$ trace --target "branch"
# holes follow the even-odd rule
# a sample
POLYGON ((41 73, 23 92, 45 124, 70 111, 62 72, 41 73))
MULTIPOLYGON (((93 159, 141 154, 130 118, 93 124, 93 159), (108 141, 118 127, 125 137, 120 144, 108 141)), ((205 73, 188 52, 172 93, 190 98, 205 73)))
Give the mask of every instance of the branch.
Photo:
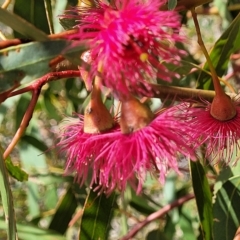
POLYGON ((0 94, 0 103, 4 102, 9 96, 9 93, 10 95, 12 91, 13 91, 20 86, 20 83, 16 82, 18 83, 16 83, 8 90, 0 94))
POLYGON ((3 155, 3 159, 5 160, 9 155, 12 151, 21 137, 25 131, 25 130, 28 125, 31 118, 36 104, 41 90, 41 88, 37 89, 35 89, 32 94, 32 98, 26 112, 25 112, 24 116, 20 125, 11 142, 5 151, 3 155))
POLYGON ((136 224, 128 233, 128 234, 124 236, 121 240, 129 240, 133 238, 138 232, 140 230, 151 222, 157 219, 162 217, 171 210, 176 207, 180 206, 184 203, 194 198, 196 196, 193 194, 189 194, 185 196, 184 196, 173 202, 172 203, 165 206, 156 212, 151 214, 142 221, 141 222, 136 224))
POLYGON ((26 87, 10 93, 8 94, 7 98, 11 97, 24 93, 31 91, 32 91, 36 88, 41 87, 45 84, 49 82, 58 80, 63 78, 78 77, 80 76, 80 74, 79 70, 65 70, 67 71, 56 72, 52 72, 47 74, 40 78, 35 80, 35 82, 30 85, 26 87))
POLYGON ((11 2, 11 0, 5 0, 1 7, 1 8, 6 9, 7 9, 7 8, 11 2))
POLYGON ((43 85, 50 81, 56 80, 62 78, 77 76, 79 76, 79 71, 65 71, 61 72, 49 73, 39 79, 31 85, 27 87, 11 93, 7 97, 13 96, 24 93, 25 92, 32 91, 32 98, 26 111, 24 115, 20 125, 11 142, 5 151, 2 158, 6 159, 13 150, 16 145, 21 137, 24 133, 32 117, 34 109, 36 104, 43 85))
MULTIPOLYGON (((8 40, 1 41, 0 44, 0 50, 8 47, 18 45, 23 43, 26 41, 23 39, 6 39, 8 40)), ((49 39, 66 39, 71 35, 77 32, 79 30, 75 29, 72 29, 74 30, 69 30, 64 32, 50 35, 48 35, 49 39)))
POLYGON ((200 99, 204 99, 210 102, 212 101, 215 95, 215 91, 206 90, 189 88, 179 87, 172 86, 168 86, 157 84, 152 84, 151 87, 153 88, 154 92, 153 96, 150 97, 157 98, 170 98, 170 97, 174 98, 177 96, 178 99, 181 100, 190 101, 194 100, 199 101, 200 99))

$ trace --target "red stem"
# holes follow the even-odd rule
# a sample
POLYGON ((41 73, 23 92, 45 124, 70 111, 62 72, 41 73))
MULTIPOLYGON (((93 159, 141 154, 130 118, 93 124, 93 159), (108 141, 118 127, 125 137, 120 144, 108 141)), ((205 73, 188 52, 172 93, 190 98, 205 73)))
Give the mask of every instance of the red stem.
POLYGON ((40 87, 41 87, 48 82, 54 81, 57 80, 64 78, 75 77, 79 77, 80 75, 79 71, 77 70, 66 70, 68 71, 54 72, 49 73, 38 79, 32 84, 26 87, 10 93, 8 94, 7 98, 15 96, 26 92, 33 91, 35 88, 40 87))
POLYGON ((7 96, 9 97, 24 93, 30 91, 32 91, 32 98, 26 111, 24 115, 20 125, 11 142, 5 151, 2 158, 6 159, 12 151, 25 131, 32 117, 33 112, 43 85, 50 81, 56 80, 62 78, 79 76, 79 71, 74 71, 70 70, 68 71, 49 73, 35 81, 33 84, 24 88, 11 93, 7 96))
POLYGON ((211 59, 205 46, 201 36, 201 33, 199 25, 197 18, 197 15, 194 8, 191 9, 192 16, 195 26, 198 39, 198 43, 201 48, 204 55, 207 61, 212 77, 213 85, 214 85, 214 89, 216 93, 216 95, 225 95, 223 90, 221 87, 220 82, 218 78, 218 76, 214 67, 211 59))
POLYGON ((3 155, 3 159, 5 160, 9 155, 12 151, 23 134, 25 130, 28 125, 31 118, 36 104, 40 93, 41 88, 38 88, 34 90, 32 94, 32 98, 30 102, 26 112, 25 112, 24 116, 20 125, 11 142, 5 151, 3 155))
MULTIPOLYGON (((79 29, 72 29, 74 30, 69 30, 64 32, 50 35, 48 35, 49 39, 65 39, 69 37, 71 35, 79 31, 77 30, 79 29)), ((20 39, 6 39, 8 40, 1 41, 0 44, 0 50, 8 47, 17 45, 22 44, 22 40, 20 39)))
POLYGON ((127 235, 120 239, 122 240, 129 240, 133 238, 138 232, 140 230, 148 224, 153 221, 164 216, 167 213, 174 208, 179 206, 188 201, 194 198, 196 196, 193 194, 189 194, 185 196, 184 196, 173 202, 169 204, 168 204, 156 212, 151 214, 144 220, 139 223, 138 223, 129 231, 127 235))

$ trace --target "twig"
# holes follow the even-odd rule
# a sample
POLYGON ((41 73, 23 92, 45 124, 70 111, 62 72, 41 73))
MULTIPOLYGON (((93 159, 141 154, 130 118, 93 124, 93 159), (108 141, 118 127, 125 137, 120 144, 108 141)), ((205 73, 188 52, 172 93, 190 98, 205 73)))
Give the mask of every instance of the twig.
POLYGON ((189 194, 183 197, 182 197, 175 201, 170 204, 168 204, 156 212, 151 214, 142 221, 141 222, 136 224, 128 233, 128 234, 124 236, 121 240, 129 240, 133 238, 138 232, 140 230, 151 222, 157 219, 162 217, 168 212, 174 208, 180 206, 184 203, 194 198, 196 196, 193 194, 189 194))
POLYGON ((20 84, 19 82, 16 82, 11 88, 3 93, 0 94, 0 103, 4 102, 9 96, 10 93, 11 95, 11 91, 12 92, 21 85, 20 84))
POLYGON ((240 240, 240 227, 238 227, 238 228, 235 235, 233 240, 240 240))
POLYGON ((77 77, 81 76, 78 70, 68 70, 66 71, 56 72, 52 72, 47 74, 40 78, 36 80, 35 81, 34 83, 28 86, 13 92, 9 93, 7 97, 7 98, 11 97, 24 93, 31 91, 33 91, 37 86, 41 86, 49 82, 64 78, 77 77))
POLYGON ((158 84, 153 84, 151 85, 154 91, 154 95, 149 97, 161 98, 170 97, 175 97, 177 96, 179 100, 187 100, 185 101, 191 100, 189 101, 194 100, 199 101, 201 98, 211 102, 213 99, 215 95, 215 91, 206 90, 189 88, 180 87, 170 86, 166 86, 158 84))
POLYGON ((78 32, 78 29, 74 29, 66 31, 65 31, 61 33, 53 34, 47 36, 51 39, 65 39, 69 36, 73 34, 78 32))
POLYGON ((228 5, 228 10, 231 11, 236 11, 240 10, 240 3, 235 3, 237 4, 233 4, 229 6, 228 5))
POLYGON ((0 39, 1 39, 5 41, 6 39, 6 38, 2 32, 0 30, 0 39))
POLYGON ((18 45, 22 43, 23 42, 19 39, 9 39, 5 40, 5 38, 3 42, 2 40, 0 43, 0 50, 8 47, 18 45))
POLYGON ((65 60, 64 56, 60 55, 59 55, 53 59, 49 62, 49 67, 53 69, 54 69, 54 67, 58 66, 56 65, 65 60))
POLYGON ((32 117, 33 112, 39 96, 42 86, 48 82, 62 78, 77 76, 79 76, 79 71, 65 71, 61 72, 49 73, 44 76, 36 81, 31 85, 27 87, 11 93, 7 97, 13 96, 24 93, 25 92, 32 91, 32 98, 26 111, 24 115, 20 125, 11 142, 5 151, 2 158, 6 159, 12 151, 25 131, 32 117))
MULTIPOLYGON (((210 102, 212 101, 215 95, 215 91, 207 90, 188 88, 171 86, 167 86, 158 84, 153 84, 151 85, 154 91, 154 94, 147 97, 154 98, 176 97, 180 100, 190 101, 194 100, 196 101, 200 101, 200 99, 204 99, 210 102)), ((48 82, 62 78, 73 77, 78 77, 79 75, 79 71, 71 70, 59 72, 54 73, 50 73, 46 75, 42 78, 35 81, 44 80, 46 84, 47 81, 48 82)), ((26 87, 10 93, 4 99, 18 95, 27 92, 32 91, 33 87, 34 86, 30 85, 26 87)), ((236 94, 227 93, 231 98, 236 97, 236 94)), ((1 96, 0 94, 0 98, 1 100, 1 96)))
POLYGON ((7 8, 11 2, 11 0, 4 0, 6 1, 2 4, 1 8, 6 9, 7 9, 7 8))
POLYGON ((195 10, 195 8, 192 8, 191 11, 192 15, 196 30, 197 33, 198 43, 201 48, 202 51, 207 61, 212 77, 214 88, 217 94, 223 93, 223 89, 222 89, 219 81, 218 76, 214 67, 211 59, 205 46, 201 36, 201 33, 195 10))
MULTIPOLYGON (((70 30, 60 33, 56 34, 48 35, 48 38, 53 40, 56 39, 67 39, 69 35, 73 34, 77 32, 77 29, 72 29, 74 30, 70 30)), ((21 39, 6 39, 8 40, 1 41, 0 44, 0 49, 2 49, 12 46, 18 45, 23 43, 21 39)))
MULTIPOLYGON (((198 7, 196 6, 202 5, 206 3, 211 2, 211 0, 190 0, 192 1, 186 0, 177 0, 177 5, 175 9, 173 10, 178 11, 180 11, 187 10, 193 7, 198 7)), ((168 10, 168 4, 165 4, 159 9, 164 10, 168 10)))
POLYGON ((68 227, 71 227, 82 217, 83 213, 83 209, 79 209, 76 213, 71 220, 68 225, 68 227))
POLYGON ((25 130, 28 125, 31 118, 36 104, 41 90, 41 88, 37 88, 39 89, 35 89, 32 94, 32 98, 30 102, 26 112, 25 112, 24 116, 20 125, 11 142, 5 151, 3 155, 3 159, 5 160, 9 155, 12 151, 13 149, 16 145, 20 138, 23 134, 25 130))
POLYGON ((240 57, 240 53, 234 53, 236 54, 232 54, 230 57, 230 60, 238 60, 240 57))
MULTIPOLYGON (((206 15, 219 15, 219 11, 217 7, 213 6, 211 7, 206 7, 200 6, 196 8, 196 12, 197 14, 206 15)), ((240 4, 238 3, 239 4, 234 4, 227 6, 227 10, 230 11, 239 11, 240 9, 240 4)), ((192 16, 191 12, 187 12, 187 18, 191 18, 192 16)))

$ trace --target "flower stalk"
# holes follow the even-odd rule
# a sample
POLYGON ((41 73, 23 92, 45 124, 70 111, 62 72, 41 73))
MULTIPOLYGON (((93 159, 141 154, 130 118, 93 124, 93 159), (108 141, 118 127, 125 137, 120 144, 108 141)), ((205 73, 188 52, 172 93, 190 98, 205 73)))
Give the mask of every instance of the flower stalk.
POLYGON ((212 62, 207 50, 203 42, 201 35, 200 29, 195 10, 195 8, 191 8, 191 11, 197 34, 199 46, 200 46, 209 66, 212 77, 215 93, 216 91, 216 96, 215 96, 211 105, 210 114, 216 119, 220 121, 227 121, 235 117, 237 113, 237 111, 235 105, 228 95, 226 95, 221 86, 220 83, 218 76, 212 62))

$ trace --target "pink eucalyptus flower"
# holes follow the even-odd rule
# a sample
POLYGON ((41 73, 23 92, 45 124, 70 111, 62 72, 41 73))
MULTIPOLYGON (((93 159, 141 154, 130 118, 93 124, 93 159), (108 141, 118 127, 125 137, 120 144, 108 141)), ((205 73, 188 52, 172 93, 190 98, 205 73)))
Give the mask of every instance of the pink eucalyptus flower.
POLYGON ((90 186, 98 184, 97 188, 109 194, 116 189, 124 191, 128 182, 139 194, 140 192, 148 171, 158 176, 161 183, 164 183, 168 169, 172 169, 179 173, 178 166, 178 160, 180 155, 189 156, 193 156, 192 150, 187 146, 188 138, 189 128, 186 124, 182 123, 176 119, 176 108, 171 108, 156 116, 152 122, 145 127, 130 134, 122 134, 117 124, 114 129, 107 132, 99 134, 91 134, 83 132, 83 116, 79 114, 79 119, 69 122, 62 130, 60 134, 61 139, 58 145, 61 152, 65 152, 67 158, 66 173, 76 172, 76 180, 82 185, 87 179, 90 173, 90 186))
MULTIPOLYGON (((195 140, 195 147, 206 143, 206 157, 211 157, 210 160, 215 161, 223 160, 225 163, 229 163, 233 157, 234 151, 236 154, 239 149, 239 145, 238 141, 240 138, 240 107, 236 105, 236 116, 229 120, 225 121, 221 121, 214 118, 210 113, 211 103, 204 101, 202 107, 192 107, 188 104, 185 104, 186 110, 185 115, 187 122, 194 130, 192 132, 192 136, 195 140)), ((184 106, 184 104, 181 105, 184 106)))
POLYGON ((135 172, 138 180, 138 185, 136 185, 135 179, 130 179, 130 182, 137 191, 137 193, 141 192, 142 186, 146 177, 147 172, 153 173, 156 177, 157 175, 159 180, 163 185, 168 171, 171 169, 179 173, 180 173, 178 169, 178 160, 182 157, 191 157, 192 160, 195 160, 194 153, 192 149, 188 145, 191 140, 189 136, 190 128, 178 117, 178 110, 176 107, 172 107, 157 115, 155 117, 147 126, 132 133, 128 134, 123 134, 117 141, 118 148, 115 153, 115 167, 124 171, 124 175, 130 175, 131 170, 135 172))
POLYGON ((119 137, 120 133, 118 124, 116 124, 114 128, 104 133, 95 134, 89 133, 84 133, 84 116, 79 114, 78 113, 78 118, 67 118, 60 128, 60 134, 59 132, 60 142, 56 145, 59 147, 60 151, 66 154, 67 160, 65 171, 66 174, 76 172, 76 181, 83 185, 86 181, 90 172, 92 172, 90 186, 95 184, 99 185, 99 188, 103 190, 110 189, 109 191, 113 191, 117 184, 118 179, 112 179, 115 176, 111 173, 106 177, 105 171, 106 173, 110 167, 106 165, 106 161, 103 159, 97 160, 102 151, 107 148, 111 147, 114 140, 119 137), (115 186, 109 186, 111 183, 111 178, 115 186))
POLYGON ((175 42, 183 42, 183 37, 179 36, 179 32, 181 24, 179 15, 173 11, 160 11, 159 8, 167 1, 163 0, 114 0, 111 5, 101 1, 96 1, 96 5, 92 7, 86 7, 77 9, 75 15, 67 14, 62 18, 75 18, 79 23, 78 27, 79 32, 71 36, 71 38, 81 40, 89 40, 92 65, 89 76, 88 81, 92 81, 93 77, 96 76, 99 69, 102 75, 102 80, 104 85, 123 94, 127 94, 133 92, 140 94, 149 94, 150 86, 147 82, 156 82, 157 77, 166 81, 171 81, 174 73, 170 72, 165 65, 159 62, 170 62, 174 64, 179 64, 180 56, 185 52, 175 48, 175 42))

